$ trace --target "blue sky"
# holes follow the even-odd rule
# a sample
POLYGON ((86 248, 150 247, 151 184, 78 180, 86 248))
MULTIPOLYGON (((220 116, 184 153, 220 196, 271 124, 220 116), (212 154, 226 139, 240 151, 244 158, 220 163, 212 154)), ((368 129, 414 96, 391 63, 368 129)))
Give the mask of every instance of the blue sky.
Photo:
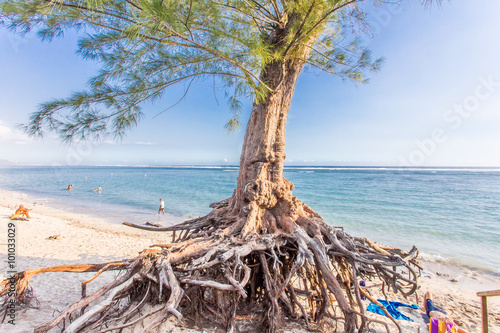
MULTIPOLYGON (((310 70, 303 72, 297 86, 288 121, 286 150, 288 165, 436 166, 500 166, 500 29, 500 0, 460 0, 444 1, 442 8, 425 8, 416 1, 405 1, 399 6, 373 8, 369 16, 374 37, 363 39, 375 56, 385 58, 384 66, 367 85, 359 85, 310 70)), ((85 83, 97 70, 97 64, 80 59, 75 53, 77 37, 72 33, 50 43, 43 43, 33 36, 21 38, 0 27, 0 160, 26 164, 91 165, 141 165, 238 164, 246 121, 251 109, 251 101, 245 104, 242 119, 244 124, 238 133, 229 136, 222 128, 230 117, 223 94, 219 91, 217 101, 209 83, 201 83, 191 88, 186 100, 164 113, 158 114, 178 100, 180 87, 167 93, 165 98, 153 105, 145 107, 145 119, 120 142, 89 143, 69 146, 58 142, 54 136, 42 140, 27 138, 16 126, 26 122, 39 103, 55 98, 66 97, 72 92, 85 88, 85 83)))

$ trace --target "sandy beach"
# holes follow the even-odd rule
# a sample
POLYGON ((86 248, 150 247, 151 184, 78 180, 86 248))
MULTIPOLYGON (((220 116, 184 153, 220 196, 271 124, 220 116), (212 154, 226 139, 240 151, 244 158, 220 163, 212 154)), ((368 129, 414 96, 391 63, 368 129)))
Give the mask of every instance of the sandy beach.
MULTIPOLYGON (((99 263, 133 257, 152 244, 169 242, 169 234, 143 231, 80 214, 66 212, 52 208, 41 202, 35 202, 27 195, 15 192, 0 191, 0 250, 4 259, 1 263, 0 274, 2 280, 6 278, 8 269, 6 260, 7 250, 7 226, 10 221, 9 217, 20 204, 33 209, 30 213, 33 217, 28 221, 16 221, 16 271, 21 271, 26 269, 66 264, 99 263)), ((420 280, 420 288, 417 293, 418 305, 422 307, 421 300, 425 291, 431 291, 434 295, 436 304, 450 311, 453 317, 463 323, 463 327, 471 332, 481 332, 480 300, 475 293, 479 291, 500 289, 500 282, 497 277, 479 272, 475 272, 463 267, 452 266, 437 262, 422 262, 424 271, 420 280)), ((31 282, 40 305, 38 309, 16 309, 16 326, 6 323, 0 325, 0 332, 31 332, 35 326, 48 321, 55 315, 80 298, 81 291, 80 286, 81 282, 91 277, 93 273, 76 274, 72 273, 46 273, 34 277, 31 282)), ((415 322, 399 321, 404 332, 426 332, 427 328, 420 315, 422 309, 409 311, 404 310, 415 322)), ((488 299, 489 310, 490 332, 500 332, 500 297, 493 297, 488 299)), ((107 271, 89 285, 89 292, 114 279, 117 273, 107 271)), ((173 320, 160 327, 161 331, 182 332, 201 332, 195 329, 187 329, 173 320)), ((417 303, 417 299, 413 296, 406 300, 399 295, 387 294, 391 300, 412 304, 417 303)), ((204 330, 210 332, 221 331, 216 328, 204 330)), ((291 324, 287 331, 297 331, 291 324)), ((381 316, 373 315, 380 320, 385 318, 381 316)), ((397 331, 393 324, 390 331, 397 331)), ((145 323, 138 323, 141 329, 145 323)), ((386 331, 380 327, 380 332, 386 331)))

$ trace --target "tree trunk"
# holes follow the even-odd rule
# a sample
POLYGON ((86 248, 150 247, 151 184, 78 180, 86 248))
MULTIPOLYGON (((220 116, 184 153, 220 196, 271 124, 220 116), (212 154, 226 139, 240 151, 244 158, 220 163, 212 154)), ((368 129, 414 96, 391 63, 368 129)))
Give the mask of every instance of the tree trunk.
POLYGON ((283 164, 285 160, 285 135, 287 118, 296 82, 303 65, 297 61, 284 66, 278 63, 271 64, 264 72, 265 82, 277 82, 281 80, 274 92, 270 93, 263 102, 254 102, 252 112, 247 127, 240 162, 240 166, 237 187, 231 201, 231 212, 246 221, 242 232, 244 236, 256 232, 275 232, 279 229, 288 233, 294 231, 290 223, 298 217, 297 213, 292 213, 297 207, 296 199, 292 197, 293 184, 283 177, 283 164), (283 66, 285 72, 284 76, 280 78, 283 66))

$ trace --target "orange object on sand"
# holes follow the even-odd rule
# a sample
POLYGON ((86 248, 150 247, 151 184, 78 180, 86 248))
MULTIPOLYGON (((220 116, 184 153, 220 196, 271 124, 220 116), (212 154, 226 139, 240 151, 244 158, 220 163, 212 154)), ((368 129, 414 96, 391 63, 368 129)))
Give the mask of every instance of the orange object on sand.
POLYGON ((31 210, 33 209, 28 209, 26 208, 22 205, 20 205, 18 209, 16 211, 10 218, 11 220, 18 219, 25 219, 23 218, 30 219, 29 212, 31 210))

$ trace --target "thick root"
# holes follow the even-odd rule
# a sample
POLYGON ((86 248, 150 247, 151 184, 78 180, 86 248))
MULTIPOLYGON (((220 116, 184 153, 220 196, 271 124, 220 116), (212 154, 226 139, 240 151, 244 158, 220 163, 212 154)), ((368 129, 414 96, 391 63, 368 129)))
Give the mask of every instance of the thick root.
POLYGON ((63 311, 49 322, 35 328, 35 332, 46 332, 60 324, 66 318, 74 318, 64 331, 69 332, 108 332, 139 324, 147 317, 154 318, 142 331, 154 331, 171 315, 184 324, 211 325, 216 324, 232 332, 244 330, 243 324, 259 327, 270 333, 277 331, 285 317, 301 322, 312 330, 335 330, 341 327, 348 332, 360 331, 377 321, 366 316, 361 301, 361 294, 373 300, 366 289, 359 286, 359 280, 382 280, 382 287, 407 296, 416 291, 418 273, 412 266, 419 267, 415 259, 418 253, 415 248, 408 252, 374 243, 366 239, 353 237, 338 228, 330 227, 305 205, 295 210, 294 220, 271 212, 259 214, 259 223, 249 227, 249 220, 227 214, 228 202, 218 205, 209 216, 188 221, 176 226, 160 229, 174 232, 172 243, 155 245, 159 250, 146 250, 133 260, 94 265, 61 266, 24 271, 0 284, 4 307, 10 302, 9 289, 14 282, 18 303, 27 304, 30 297, 29 279, 34 275, 45 272, 96 272, 95 276, 82 284, 82 299, 63 311), (86 285, 107 270, 122 270, 118 278, 90 295, 86 295, 86 285))

